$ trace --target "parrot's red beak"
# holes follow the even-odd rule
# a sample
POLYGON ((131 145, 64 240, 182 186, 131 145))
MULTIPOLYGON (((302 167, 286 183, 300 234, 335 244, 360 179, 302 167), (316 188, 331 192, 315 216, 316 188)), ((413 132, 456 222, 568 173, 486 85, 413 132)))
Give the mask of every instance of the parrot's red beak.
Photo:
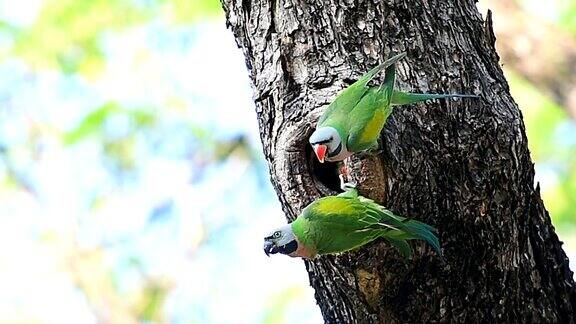
POLYGON ((324 163, 326 153, 327 149, 327 146, 322 144, 317 144, 313 146, 313 148, 318 159, 320 163, 324 163))

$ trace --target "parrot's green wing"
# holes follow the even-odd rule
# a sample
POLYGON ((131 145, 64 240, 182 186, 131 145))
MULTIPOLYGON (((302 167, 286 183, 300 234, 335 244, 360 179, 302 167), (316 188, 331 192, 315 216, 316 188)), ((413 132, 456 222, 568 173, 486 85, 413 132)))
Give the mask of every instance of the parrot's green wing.
POLYGON ((371 81, 374 76, 382 70, 394 64, 399 60, 406 56, 406 53, 400 53, 380 64, 369 71, 358 80, 341 92, 333 102, 329 105, 327 109, 319 119, 316 127, 321 127, 335 123, 337 124, 341 123, 346 119, 349 112, 357 105, 368 90, 367 84, 371 81))
POLYGON ((412 257, 412 250, 410 246, 406 240, 396 239, 389 237, 384 238, 393 246, 397 248, 406 259, 411 259, 412 257))
POLYGON ((372 208, 380 210, 385 216, 379 223, 386 223, 399 229, 399 231, 391 231, 383 236, 387 239, 407 240, 414 239, 418 239, 426 241, 440 256, 441 252, 439 241, 435 234, 437 231, 434 227, 419 221, 398 216, 394 214, 390 211, 377 204, 373 203, 372 208))
POLYGON ((295 234, 304 245, 312 247, 320 254, 345 252, 363 245, 379 237, 383 237, 400 250, 404 256, 411 256, 411 250, 405 240, 414 239, 420 239, 425 240, 433 246, 435 250, 440 251, 438 240, 434 234, 435 228, 414 220, 410 220, 397 216, 370 200, 362 197, 355 198, 352 192, 348 192, 348 195, 332 196, 322 198, 311 204, 305 209, 303 213, 294 223, 293 229, 295 234))
POLYGON ((368 243, 381 235, 382 230, 369 227, 377 222, 378 220, 366 213, 366 207, 356 198, 329 196, 320 199, 312 203, 304 210, 302 215, 294 222, 293 229, 295 234, 304 245, 313 247, 319 254, 334 253, 339 253, 347 251, 368 243))
POLYGON ((402 105, 411 104, 428 100, 433 99, 461 98, 480 98, 476 95, 454 94, 435 94, 413 93, 409 93, 395 90, 392 95, 391 104, 394 105, 402 105))
POLYGON ((436 252, 441 255, 441 253, 439 241, 435 234, 437 231, 434 227, 419 221, 402 217, 395 214, 389 210, 369 199, 362 196, 358 196, 358 199, 369 209, 376 211, 388 226, 393 226, 398 228, 402 231, 391 232, 384 238, 388 239, 392 238, 401 240, 412 239, 419 239, 424 240, 433 247, 436 252))
POLYGON ((392 111, 391 106, 391 101, 395 80, 395 65, 390 65, 385 72, 385 79, 381 86, 370 88, 358 104, 350 113, 348 117, 349 121, 350 129, 347 141, 347 149, 354 152, 362 151, 375 146, 386 121, 392 111))

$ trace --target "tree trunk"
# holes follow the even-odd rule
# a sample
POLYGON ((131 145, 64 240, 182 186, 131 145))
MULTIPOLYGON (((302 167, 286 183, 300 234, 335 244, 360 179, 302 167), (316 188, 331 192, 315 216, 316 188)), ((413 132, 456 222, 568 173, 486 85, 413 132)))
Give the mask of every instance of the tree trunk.
POLYGON ((252 81, 261 137, 273 184, 288 219, 293 220, 306 205, 323 195, 334 193, 334 164, 319 166, 313 162, 307 142, 319 115, 336 94, 373 66, 395 53, 407 52, 407 57, 398 64, 397 85, 403 90, 444 93, 474 93, 482 96, 480 100, 439 101, 396 108, 381 134, 381 152, 354 158, 350 167, 363 195, 375 199, 398 214, 418 219, 438 227, 444 258, 440 257, 419 241, 412 244, 416 249, 414 259, 406 262, 397 251, 380 241, 341 256, 324 256, 305 263, 325 321, 331 323, 416 322, 520 322, 575 323, 576 287, 567 259, 541 200, 538 186, 534 187, 534 170, 529 154, 522 116, 513 99, 498 63, 490 17, 484 23, 473 1, 324 0, 312 1, 278 0, 222 0, 228 23, 245 55, 252 81))

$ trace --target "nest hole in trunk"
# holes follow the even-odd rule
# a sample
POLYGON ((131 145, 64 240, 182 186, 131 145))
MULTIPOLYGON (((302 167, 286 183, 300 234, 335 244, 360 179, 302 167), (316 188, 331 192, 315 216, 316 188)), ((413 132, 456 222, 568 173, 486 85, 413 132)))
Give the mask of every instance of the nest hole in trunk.
POLYGON ((339 170, 339 163, 335 162, 327 162, 321 163, 319 162, 310 145, 307 145, 305 150, 311 174, 318 190, 324 195, 334 195, 332 194, 343 192, 340 187, 339 170))

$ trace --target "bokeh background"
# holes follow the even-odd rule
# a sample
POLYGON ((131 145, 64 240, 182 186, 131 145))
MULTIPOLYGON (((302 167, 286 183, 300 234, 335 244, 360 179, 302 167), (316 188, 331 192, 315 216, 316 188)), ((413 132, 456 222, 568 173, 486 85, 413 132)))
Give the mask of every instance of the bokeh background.
MULTIPOLYGON (((280 257, 267 259, 261 250, 262 234, 285 221, 269 181, 267 168, 262 156, 248 76, 241 53, 225 23, 218 0, 0 0, 0 323, 116 323, 153 322, 188 323, 322 323, 302 262, 280 257)), ((501 57, 514 97, 522 110, 543 198, 571 260, 576 260, 576 69, 576 2, 569 0, 548 0, 545 7, 537 0, 496 0, 479 3, 483 15, 491 7, 501 57)))

